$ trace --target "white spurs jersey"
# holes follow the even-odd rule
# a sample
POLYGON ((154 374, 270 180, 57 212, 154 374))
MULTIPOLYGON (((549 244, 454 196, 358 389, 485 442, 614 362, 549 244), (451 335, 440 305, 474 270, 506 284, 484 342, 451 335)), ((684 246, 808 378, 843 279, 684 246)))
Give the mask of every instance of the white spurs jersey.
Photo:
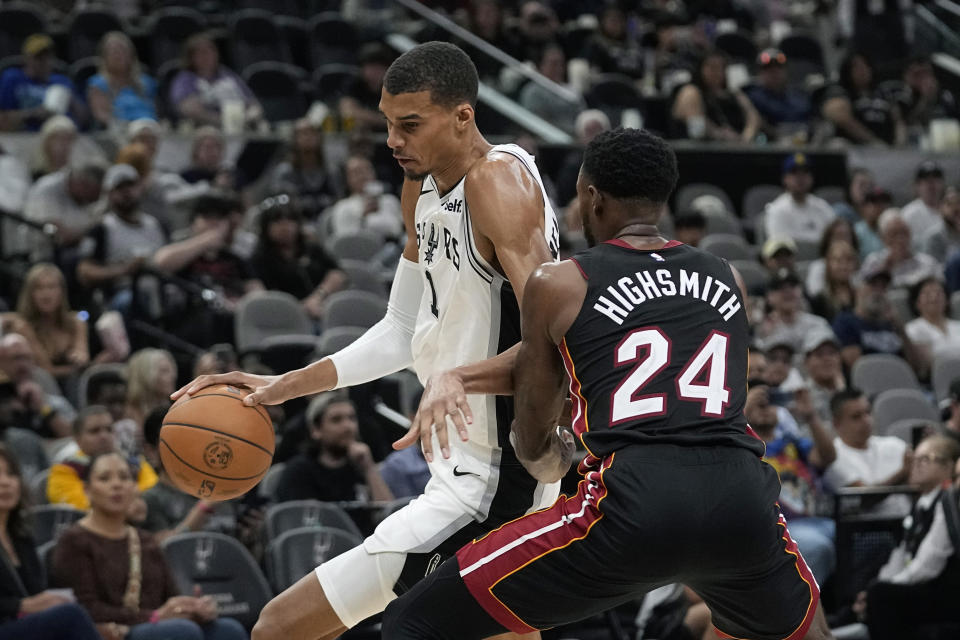
MULTIPOLYGON (((412 342, 415 370, 424 384, 431 375, 462 365, 489 359, 520 341, 520 321, 518 303, 509 281, 478 254, 474 237, 469 206, 464 197, 464 178, 446 194, 440 194, 431 175, 423 181, 415 215, 419 263, 425 277, 423 297, 412 342)), ((479 462, 498 464, 501 446, 506 446, 512 415, 512 401, 499 400, 493 396, 472 395, 467 398, 475 420, 468 426, 470 442, 463 444, 451 429, 451 447, 479 462)), ((545 191, 533 157, 516 145, 496 145, 491 151, 511 154, 530 172, 540 186, 544 203, 543 222, 545 241, 555 260, 559 254, 559 231, 555 215, 545 191)), ((472 461, 460 460, 461 469, 472 461)), ((455 467, 457 455, 447 463, 455 467)), ((442 461, 441 455, 435 455, 435 461, 442 461)))

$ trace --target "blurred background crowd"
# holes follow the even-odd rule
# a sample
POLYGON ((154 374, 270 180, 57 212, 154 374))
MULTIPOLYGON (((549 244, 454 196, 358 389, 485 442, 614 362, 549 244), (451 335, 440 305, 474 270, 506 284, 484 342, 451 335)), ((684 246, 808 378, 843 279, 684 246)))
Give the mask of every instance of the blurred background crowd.
MULTIPOLYGON (((158 434, 171 391, 196 375, 229 371, 282 372, 335 352, 381 318, 404 235, 398 195, 402 174, 391 157, 378 105, 383 75, 394 57, 417 43, 435 39, 456 42, 471 54, 483 80, 477 122, 491 142, 515 142, 534 154, 561 225, 564 256, 586 247, 574 200, 582 147, 601 131, 618 126, 645 127, 673 141, 682 179, 660 226, 663 234, 728 259, 745 277, 753 326, 747 416, 783 482, 780 506, 820 585, 837 638, 954 638, 960 635, 956 590, 960 585, 960 495, 954 484, 960 465, 960 5, 949 0, 627 0, 614 2, 453 0, 108 1, 0 1, 0 560, 0 638, 55 638, 57 628, 72 629, 70 638, 243 638, 267 599, 324 559, 352 546, 383 517, 421 492, 430 475, 417 448, 392 453, 390 443, 404 432, 422 389, 413 372, 269 408, 278 439, 274 466, 258 489, 232 503, 212 504, 176 491, 158 458, 158 434)), ((543 634, 545 638, 713 638, 707 610, 694 592, 674 584, 602 617, 543 634)), ((348 636, 379 637, 374 619, 348 636)))

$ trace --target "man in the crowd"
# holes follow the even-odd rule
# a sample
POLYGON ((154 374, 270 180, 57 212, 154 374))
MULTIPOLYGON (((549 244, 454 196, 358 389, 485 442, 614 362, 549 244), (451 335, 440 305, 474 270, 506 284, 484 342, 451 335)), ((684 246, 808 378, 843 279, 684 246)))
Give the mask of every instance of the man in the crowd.
POLYGON ((861 259, 865 258, 870 255, 883 249, 884 245, 879 233, 878 225, 881 214, 892 206, 892 196, 889 191, 875 186, 864 194, 863 202, 860 208, 860 218, 854 222, 854 230, 857 236, 861 259))
POLYGON ((948 89, 941 87, 933 68, 930 57, 926 55, 918 55, 909 60, 904 68, 902 81, 893 93, 893 97, 896 101, 907 125, 924 128, 928 127, 931 120, 937 118, 960 119, 960 104, 954 94, 948 89))
POLYGON ((888 209, 881 216, 878 222, 878 228, 885 248, 866 257, 861 268, 861 274, 869 273, 879 269, 888 269, 892 278, 891 287, 910 287, 929 277, 939 277, 943 271, 943 266, 928 255, 914 251, 911 244, 911 229, 898 209, 888 209))
MULTIPOLYGON (((84 511, 89 508, 89 501, 85 491, 83 477, 91 459, 99 454, 115 451, 116 445, 113 430, 113 419, 107 408, 99 405, 92 405, 81 410, 74 423, 74 436, 78 449, 77 453, 66 460, 51 467, 47 485, 47 498, 51 504, 67 504, 84 511)), ((147 461, 141 457, 131 461, 131 467, 136 470, 135 474, 140 491, 145 491, 157 483, 157 475, 147 461)))
POLYGON ((20 334, 10 333, 0 338, 0 382, 9 382, 16 391, 16 402, 13 406, 14 411, 7 425, 33 431, 43 438, 57 438, 70 436, 71 424, 75 415, 73 408, 63 396, 46 392, 34 378, 35 360, 33 351, 29 341, 20 334))
POLYGON ((796 267, 796 261, 797 247, 795 242, 790 237, 782 236, 770 237, 763 245, 761 249, 760 255, 764 265, 770 274, 775 274, 782 269, 794 271, 796 267))
MULTIPOLYGON (((849 388, 835 394, 830 402, 834 429, 837 435, 834 441, 836 459, 826 470, 825 479, 832 489, 847 487, 880 487, 901 485, 907 480, 911 467, 912 453, 906 443, 898 437, 874 435, 870 403, 864 394, 857 389, 849 388)), ((909 510, 909 500, 903 495, 892 495, 870 510, 874 513, 904 513, 909 510)))
POLYGON ((826 320, 803 310, 802 306, 803 298, 801 282, 797 274, 787 269, 782 269, 774 274, 768 285, 766 298, 767 298, 768 311, 762 323, 756 327, 755 334, 762 347, 766 348, 774 337, 789 344, 795 353, 800 352, 806 335, 813 330, 828 330, 829 326, 826 320))
POLYGON ((745 93, 775 135, 782 129, 786 133, 807 128, 811 119, 812 111, 810 97, 805 91, 788 86, 787 59, 784 53, 777 49, 766 49, 757 56, 757 83, 747 88, 745 93))
POLYGON ((697 248, 706 234, 707 222, 705 216, 698 211, 692 210, 677 215, 673 222, 674 228, 673 238, 677 241, 697 248))
POLYGON ((46 34, 38 33, 25 38, 21 51, 23 58, 23 67, 9 67, 0 77, 0 131, 38 131, 46 120, 57 113, 68 113, 76 119, 83 119, 87 111, 76 95, 73 84, 67 76, 53 71, 54 52, 55 48, 52 38, 46 34), (50 98, 51 87, 57 87, 50 98))
POLYGON ((78 281, 88 289, 101 289, 111 301, 110 306, 115 309, 125 311, 129 309, 132 299, 131 285, 133 276, 146 264, 148 260, 166 242, 166 235, 158 221, 140 210, 141 184, 139 174, 131 165, 117 164, 109 168, 104 179, 104 190, 107 194, 108 209, 100 223, 91 230, 80 246, 80 260, 77 270, 78 281))
POLYGON ((812 164, 809 158, 803 153, 798 152, 785 157, 782 167, 783 185, 786 191, 766 206, 766 231, 769 238, 785 236, 795 240, 813 243, 819 242, 824 230, 837 215, 826 201, 811 193, 813 185, 812 164))
POLYGON ((833 321, 833 330, 841 346, 841 356, 845 366, 850 369, 859 357, 866 354, 879 353, 898 355, 906 359, 917 370, 922 364, 920 355, 906 334, 902 320, 888 299, 887 293, 891 280, 890 273, 881 265, 875 265, 872 270, 862 270, 862 283, 857 286, 854 310, 840 312, 833 321))
MULTIPOLYGON (((100 197, 105 170, 98 162, 83 161, 42 177, 29 190, 24 207, 24 216, 37 223, 53 225, 55 230, 54 241, 61 250, 76 247, 96 223, 93 207, 100 197)), ((37 258, 48 257, 51 252, 34 233, 31 240, 24 240, 37 258)))
POLYGON ((361 230, 370 230, 380 234, 387 239, 398 239, 403 233, 403 223, 400 202, 396 195, 386 192, 382 183, 378 182, 372 162, 365 156, 353 155, 347 159, 345 167, 349 195, 335 203, 327 215, 330 219, 332 236, 351 234, 361 230))
POLYGON ((829 426, 832 422, 830 407, 830 401, 834 394, 846 387, 840 352, 840 344, 833 332, 829 331, 813 331, 806 336, 803 344, 804 360, 807 377, 805 383, 818 418, 825 424, 829 426))
POLYGON ((944 194, 945 185, 943 170, 939 165, 932 161, 924 161, 916 168, 914 184, 915 192, 917 197, 902 208, 901 213, 910 230, 914 249, 918 251, 923 249, 924 241, 929 230, 939 224, 942 219, 939 208, 944 194))
POLYGON ((360 76, 345 91, 338 104, 340 117, 350 127, 365 130, 381 131, 385 129, 385 121, 379 110, 379 103, 384 75, 395 57, 387 47, 378 43, 368 43, 361 48, 358 55, 360 76))

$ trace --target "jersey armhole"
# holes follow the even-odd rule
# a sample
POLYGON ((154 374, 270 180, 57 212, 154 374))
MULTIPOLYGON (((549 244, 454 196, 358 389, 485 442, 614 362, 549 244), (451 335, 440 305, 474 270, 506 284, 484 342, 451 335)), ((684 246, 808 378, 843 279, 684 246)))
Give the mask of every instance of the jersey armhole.
POLYGON ((577 268, 581 275, 585 281, 589 281, 589 276, 587 275, 579 261, 575 258, 571 257, 572 258, 568 258, 577 268))

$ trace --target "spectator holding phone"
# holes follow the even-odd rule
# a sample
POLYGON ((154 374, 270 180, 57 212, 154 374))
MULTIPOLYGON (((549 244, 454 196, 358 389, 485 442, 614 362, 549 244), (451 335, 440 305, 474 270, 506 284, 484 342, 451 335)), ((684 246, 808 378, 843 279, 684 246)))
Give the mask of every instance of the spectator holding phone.
POLYGON ((395 239, 403 234, 402 219, 399 199, 393 194, 384 192, 383 184, 377 181, 373 165, 367 157, 353 156, 346 161, 346 176, 350 195, 336 203, 329 214, 331 218, 332 235, 337 236, 356 232, 362 229, 368 229, 379 233, 386 238, 395 239))

